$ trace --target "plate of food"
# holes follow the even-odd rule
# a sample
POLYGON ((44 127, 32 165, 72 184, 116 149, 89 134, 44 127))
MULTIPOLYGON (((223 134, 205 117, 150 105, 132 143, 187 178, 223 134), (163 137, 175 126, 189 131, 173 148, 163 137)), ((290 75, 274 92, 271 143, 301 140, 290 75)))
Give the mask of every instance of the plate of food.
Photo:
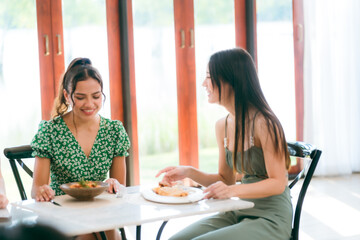
POLYGON ((161 186, 150 188, 146 188, 141 191, 143 197, 147 200, 160 203, 177 204, 190 203, 195 202, 200 200, 204 197, 204 193, 201 189, 192 187, 188 187, 181 185, 177 185, 173 186, 161 186))
POLYGON ((91 200, 102 193, 108 188, 109 184, 101 181, 88 181, 82 180, 78 182, 72 182, 60 185, 60 189, 61 189, 67 194, 79 200, 91 200))

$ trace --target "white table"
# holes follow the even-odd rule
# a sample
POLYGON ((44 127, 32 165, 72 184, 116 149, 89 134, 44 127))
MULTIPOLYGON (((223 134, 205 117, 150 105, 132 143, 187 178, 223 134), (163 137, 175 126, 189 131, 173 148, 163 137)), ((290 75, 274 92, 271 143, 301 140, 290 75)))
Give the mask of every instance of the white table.
MULTIPOLYGON (((141 224, 157 221, 167 221, 171 219, 196 215, 230 211, 240 209, 252 208, 255 204, 240 199, 212 200, 202 200, 194 203, 180 204, 164 204, 147 201, 141 195, 141 187, 127 187, 127 194, 122 198, 116 198, 114 194, 104 193, 98 196, 92 201, 79 201, 67 195, 59 196, 55 197, 55 201, 62 205, 61 207, 55 205, 49 202, 36 202, 33 200, 28 200, 11 203, 10 213, 12 216, 12 222, 23 221, 21 222, 34 221, 40 223, 45 223, 55 227, 66 235, 71 236, 120 228, 122 227, 136 225, 140 228, 141 224)), ((140 230, 137 233, 137 239, 140 239, 140 230)))

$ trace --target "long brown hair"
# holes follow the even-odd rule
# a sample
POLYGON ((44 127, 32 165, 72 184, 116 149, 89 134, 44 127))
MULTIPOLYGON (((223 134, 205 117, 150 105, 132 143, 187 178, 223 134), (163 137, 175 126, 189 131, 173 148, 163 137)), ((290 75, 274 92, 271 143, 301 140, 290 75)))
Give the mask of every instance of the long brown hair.
POLYGON ((101 92, 105 100, 105 96, 103 92, 103 81, 97 69, 92 66, 90 59, 86 58, 75 58, 69 65, 66 71, 63 75, 61 81, 59 85, 59 89, 58 94, 55 100, 54 106, 52 112, 52 117, 53 119, 58 116, 61 116, 66 113, 69 109, 69 104, 66 100, 64 94, 64 89, 66 91, 73 101, 73 96, 76 86, 79 81, 83 81, 89 79, 87 78, 92 78, 96 80, 100 84, 101 88, 101 92))
POLYGON ((245 136, 249 129, 248 124, 250 116, 249 115, 249 107, 252 106, 263 115, 266 120, 267 127, 274 140, 274 147, 277 152, 285 154, 285 163, 287 170, 290 165, 290 159, 287 147, 287 144, 284 132, 280 122, 269 106, 261 89, 255 66, 250 54, 243 49, 239 48, 235 48, 218 52, 211 56, 209 62, 209 69, 212 85, 217 87, 219 92, 219 101, 221 101, 221 82, 227 83, 234 89, 235 107, 235 147, 233 155, 233 170, 236 171, 236 165, 238 150, 241 152, 241 165, 244 172, 244 156, 245 136), (240 149, 238 149, 240 140, 240 149))

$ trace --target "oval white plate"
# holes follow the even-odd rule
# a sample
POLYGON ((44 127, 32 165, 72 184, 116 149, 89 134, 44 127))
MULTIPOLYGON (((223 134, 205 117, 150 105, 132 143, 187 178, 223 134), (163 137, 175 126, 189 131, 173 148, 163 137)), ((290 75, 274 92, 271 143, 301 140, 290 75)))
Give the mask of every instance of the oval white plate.
POLYGON ((189 192, 189 195, 185 197, 180 197, 162 196, 155 193, 151 188, 147 188, 141 191, 143 197, 147 200, 160 203, 178 204, 195 202, 201 200, 204 196, 204 194, 202 190, 197 188, 191 187, 182 187, 189 192))

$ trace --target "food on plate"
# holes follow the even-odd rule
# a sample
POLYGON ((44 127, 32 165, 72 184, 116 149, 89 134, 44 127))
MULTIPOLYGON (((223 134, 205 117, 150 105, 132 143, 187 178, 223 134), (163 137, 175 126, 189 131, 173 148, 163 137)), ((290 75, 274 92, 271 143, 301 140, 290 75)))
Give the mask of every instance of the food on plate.
POLYGON ((152 189, 156 194, 163 196, 180 197, 184 197, 188 196, 189 192, 183 188, 178 186, 171 186, 173 187, 168 186, 164 186, 160 185, 159 187, 156 187, 152 189))
POLYGON ((93 181, 87 181, 82 179, 80 182, 77 182, 70 185, 70 188, 96 188, 101 186, 97 183, 93 181))

